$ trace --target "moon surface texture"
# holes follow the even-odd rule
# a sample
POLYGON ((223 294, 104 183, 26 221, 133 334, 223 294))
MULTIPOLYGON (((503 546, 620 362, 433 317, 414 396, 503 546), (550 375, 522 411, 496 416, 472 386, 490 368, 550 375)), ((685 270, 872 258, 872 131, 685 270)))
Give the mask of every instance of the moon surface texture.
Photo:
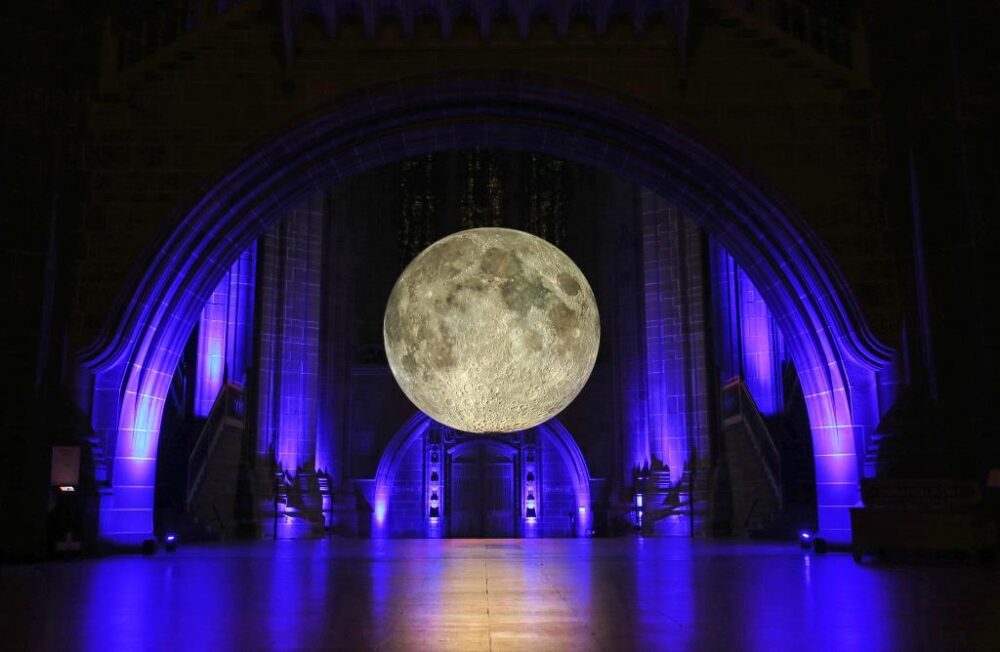
POLYGON ((405 268, 390 294, 384 320, 384 339, 389 365, 400 387, 415 405, 437 421, 465 432, 509 432, 530 428, 556 415, 574 399, 590 376, 597 356, 600 332, 599 317, 594 295, 584 276, 568 256, 548 242, 521 231, 499 228, 478 228, 452 234, 427 247, 405 268))

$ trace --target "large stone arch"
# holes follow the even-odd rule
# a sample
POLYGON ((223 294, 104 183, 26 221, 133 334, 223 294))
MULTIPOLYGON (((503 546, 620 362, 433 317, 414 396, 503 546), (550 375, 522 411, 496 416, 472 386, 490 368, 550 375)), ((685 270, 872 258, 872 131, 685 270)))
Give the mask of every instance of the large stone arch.
MULTIPOLYGON (((372 532, 375 537, 383 536, 391 504, 392 486, 397 473, 404 462, 404 457, 410 445, 423 436, 433 422, 431 418, 422 412, 417 412, 396 433, 386 447, 377 466, 372 497, 372 532)), ((552 443, 571 478, 577 516, 575 520, 576 536, 585 536, 593 521, 590 481, 590 473, 585 459, 581 450, 571 434, 558 419, 553 418, 535 427, 552 443)))
POLYGON ((113 439, 112 495, 102 509, 100 531, 105 539, 131 542, 151 535, 156 448, 164 399, 184 344, 212 289, 238 255, 278 219, 310 193, 384 163, 439 150, 480 147, 535 151, 593 166, 667 196, 723 244, 755 282, 785 334, 805 394, 814 444, 820 529, 831 541, 849 540, 849 507, 858 501, 859 457, 866 432, 877 420, 875 373, 887 367, 891 352, 873 337, 843 276, 804 220, 761 181, 753 179, 652 109, 594 88, 557 80, 475 74, 416 80, 345 98, 249 149, 247 155, 213 179, 177 214, 128 287, 101 341, 84 354, 84 363, 95 376, 95 387, 116 391, 117 432, 109 433, 113 439))

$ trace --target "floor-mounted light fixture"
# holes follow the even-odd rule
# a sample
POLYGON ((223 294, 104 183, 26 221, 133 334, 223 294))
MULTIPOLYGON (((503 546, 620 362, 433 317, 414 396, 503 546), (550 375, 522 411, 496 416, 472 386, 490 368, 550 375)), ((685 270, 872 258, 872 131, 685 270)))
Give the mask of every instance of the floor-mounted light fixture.
POLYGON ((813 547, 813 543, 814 537, 812 532, 808 530, 802 530, 799 535, 799 539, 800 545, 803 550, 808 550, 813 547))

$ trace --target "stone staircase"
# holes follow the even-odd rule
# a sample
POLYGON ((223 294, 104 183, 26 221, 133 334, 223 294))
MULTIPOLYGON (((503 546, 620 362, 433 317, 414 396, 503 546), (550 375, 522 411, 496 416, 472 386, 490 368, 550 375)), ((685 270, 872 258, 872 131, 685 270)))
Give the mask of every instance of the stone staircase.
POLYGON ((731 504, 724 506, 732 533, 764 538, 792 538, 803 529, 812 529, 816 523, 816 498, 814 462, 810 430, 801 388, 794 370, 791 366, 784 374, 784 411, 769 418, 761 415, 745 387, 738 379, 725 384, 723 401, 725 417, 723 423, 725 462, 719 472, 724 476, 716 478, 717 490, 731 497, 731 504))
POLYGON ((189 520, 187 536, 200 533, 203 538, 223 538, 235 535, 239 529, 237 517, 237 500, 243 456, 245 425, 245 408, 244 391, 241 386, 230 383, 223 388, 191 452, 188 467, 188 490, 186 504, 186 512, 189 520))
POLYGON ((783 496, 780 454, 769 431, 745 385, 738 378, 726 383, 723 389, 723 436, 728 479, 731 490, 731 528, 733 533, 753 535, 763 533, 780 517, 783 506, 783 496))

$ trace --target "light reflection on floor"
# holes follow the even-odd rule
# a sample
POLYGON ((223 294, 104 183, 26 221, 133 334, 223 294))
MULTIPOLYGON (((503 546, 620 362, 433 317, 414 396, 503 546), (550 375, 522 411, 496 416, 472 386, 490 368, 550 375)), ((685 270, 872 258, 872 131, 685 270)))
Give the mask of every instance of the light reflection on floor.
POLYGON ((1000 649, 1000 570, 961 564, 930 566, 856 566, 847 554, 805 555, 796 546, 739 542, 633 538, 613 540, 358 540, 286 541, 183 547, 175 554, 0 567, 0 649, 174 650, 260 650, 359 649, 412 650, 688 650, 843 650, 1000 649))

